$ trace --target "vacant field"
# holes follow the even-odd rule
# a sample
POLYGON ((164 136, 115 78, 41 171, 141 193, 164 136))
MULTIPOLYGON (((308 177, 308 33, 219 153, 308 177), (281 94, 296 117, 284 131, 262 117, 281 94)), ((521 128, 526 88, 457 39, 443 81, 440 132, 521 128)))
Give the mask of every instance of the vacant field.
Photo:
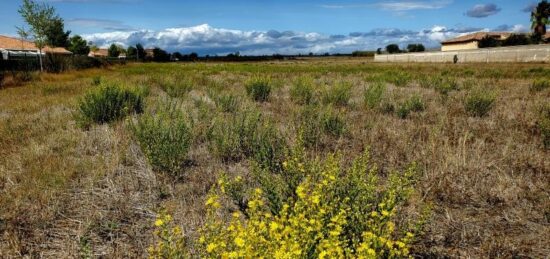
MULTIPOLYGON (((411 242, 411 255, 428 257, 545 258, 550 254, 550 67, 542 64, 408 65, 375 64, 352 59, 239 64, 134 64, 103 70, 92 70, 56 75, 45 74, 27 84, 0 90, 0 257, 95 257, 114 258, 145 257, 158 239, 154 224, 162 210, 172 216, 171 226, 179 226, 185 236, 186 250, 196 256, 205 254, 196 240, 209 212, 204 203, 218 203, 209 199, 220 179, 237 179, 242 183, 229 191, 234 201, 255 201, 248 190, 267 189, 263 176, 282 175, 289 170, 300 146, 304 147, 306 160, 324 159, 334 152, 341 158, 336 166, 349 167, 353 159, 369 149, 374 175, 392 184, 392 172, 406 172, 411 164, 417 164, 410 184, 413 190, 401 204, 394 219, 399 229, 407 219, 424 216, 425 221, 411 242), (96 113, 97 100, 84 110, 85 96, 110 86, 136 93, 131 107, 104 124, 82 114, 96 113)), ((223 199, 222 219, 246 204, 223 199)), ((335 175, 345 180, 346 170, 335 175)), ((304 172, 301 162, 295 167, 304 172)))

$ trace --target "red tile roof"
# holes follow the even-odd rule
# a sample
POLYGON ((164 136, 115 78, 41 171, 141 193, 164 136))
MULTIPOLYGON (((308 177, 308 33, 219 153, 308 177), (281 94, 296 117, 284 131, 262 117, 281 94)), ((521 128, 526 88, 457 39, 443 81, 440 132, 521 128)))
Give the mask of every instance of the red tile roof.
MULTIPOLYGON (((28 41, 15 38, 6 36, 0 35, 0 49, 15 50, 25 50, 38 51, 38 49, 33 42, 28 41)), ((56 47, 52 48, 47 46, 41 50, 46 53, 65 54, 73 54, 64 48, 56 47)))
POLYGON ((448 41, 443 41, 442 44, 465 43, 463 42, 479 41, 485 37, 487 36, 498 37, 507 37, 511 35, 513 33, 505 32, 479 32, 471 34, 470 34, 447 40, 448 41))

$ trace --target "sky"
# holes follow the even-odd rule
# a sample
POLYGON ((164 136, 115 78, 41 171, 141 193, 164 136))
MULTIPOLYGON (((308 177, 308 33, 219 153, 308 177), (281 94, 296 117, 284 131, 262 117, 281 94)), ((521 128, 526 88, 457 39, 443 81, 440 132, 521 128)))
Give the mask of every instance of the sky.
MULTIPOLYGON (((490 2, 474 0, 406 0, 379 1, 351 0, 178 0, 36 0, 53 6, 65 21, 66 29, 103 48, 113 43, 127 46, 140 43, 147 47, 159 47, 172 52, 177 51, 184 53, 196 52, 200 54, 221 55, 238 51, 243 55, 327 53, 349 53, 355 50, 375 50, 393 42, 403 47, 411 43, 421 43, 430 48, 438 48, 443 40, 477 31, 501 31, 524 32, 530 29, 530 11, 537 1, 531 0, 503 0, 490 2)), ((15 26, 23 26, 24 22, 17 13, 21 0, 0 0, 0 34, 16 36, 15 26)))

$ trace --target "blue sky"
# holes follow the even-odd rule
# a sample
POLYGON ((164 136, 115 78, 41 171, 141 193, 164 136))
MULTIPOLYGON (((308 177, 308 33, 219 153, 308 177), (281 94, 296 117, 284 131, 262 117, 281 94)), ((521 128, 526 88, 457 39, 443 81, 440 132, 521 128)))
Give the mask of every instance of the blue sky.
MULTIPOLYGON (((526 31, 529 27, 529 13, 525 11, 535 2, 528 0, 510 0, 489 2, 465 0, 411 0, 375 1, 343 0, 339 1, 315 0, 206 0, 199 1, 181 0, 47 0, 65 20, 67 29, 84 36, 98 45, 103 46, 113 43, 128 45, 140 42, 149 46, 157 46, 173 51, 189 52, 196 51, 202 54, 222 54, 234 51, 251 54, 348 52, 357 49, 375 49, 394 42, 403 46, 409 43, 422 43, 430 47, 439 47, 438 41, 465 33, 484 30, 526 31)), ((24 25, 17 12, 20 1, 4 0, 0 2, 0 34, 15 35, 15 26, 24 25)))

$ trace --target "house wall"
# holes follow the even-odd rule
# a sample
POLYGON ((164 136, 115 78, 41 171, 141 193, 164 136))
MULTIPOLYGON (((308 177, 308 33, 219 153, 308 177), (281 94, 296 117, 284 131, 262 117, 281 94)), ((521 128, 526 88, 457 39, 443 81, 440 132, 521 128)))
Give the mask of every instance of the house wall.
POLYGON ((459 43, 443 44, 441 50, 445 52, 446 51, 456 51, 461 50, 478 49, 478 43, 477 41, 473 41, 471 42, 459 43))
POLYGON ((468 50, 440 52, 429 52, 386 55, 375 55, 375 62, 407 62, 446 63, 453 63, 455 55, 457 58, 457 63, 487 63, 510 62, 529 62, 550 63, 550 44, 543 45, 535 45, 493 48, 488 48, 472 50, 468 50))

